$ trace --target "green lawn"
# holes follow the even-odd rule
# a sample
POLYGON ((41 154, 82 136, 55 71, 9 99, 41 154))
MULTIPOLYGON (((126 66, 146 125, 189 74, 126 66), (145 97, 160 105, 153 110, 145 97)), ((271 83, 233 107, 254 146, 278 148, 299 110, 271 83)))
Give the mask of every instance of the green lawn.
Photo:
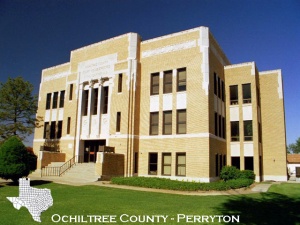
MULTIPOLYGON (((177 214, 192 215, 240 215, 240 224, 255 224, 259 225, 264 224, 300 224, 300 184, 287 184, 273 185, 267 193, 245 195, 219 196, 188 196, 134 191, 94 186, 84 186, 78 187, 49 183, 39 183, 32 181, 30 185, 39 188, 47 188, 51 189, 54 205, 41 214, 42 225, 67 224, 143 224, 141 223, 124 223, 120 222, 120 215, 124 214, 133 215, 166 215, 170 216, 165 224, 188 224, 184 219, 177 223, 177 214), (55 223, 50 219, 54 214, 65 215, 82 215, 86 217, 88 215, 116 215, 117 223, 65 223, 61 222, 55 223)), ((0 186, 0 224, 7 225, 23 225, 40 224, 33 221, 26 208, 22 207, 19 211, 14 208, 11 202, 5 198, 9 196, 11 197, 18 196, 18 186, 0 186)), ((190 224, 207 224, 204 221, 190 224)), ((217 222, 208 224, 227 224, 217 222)), ((164 224, 162 218, 160 223, 154 223, 155 224, 164 224)), ((145 224, 153 224, 153 223, 142 223, 145 224)))

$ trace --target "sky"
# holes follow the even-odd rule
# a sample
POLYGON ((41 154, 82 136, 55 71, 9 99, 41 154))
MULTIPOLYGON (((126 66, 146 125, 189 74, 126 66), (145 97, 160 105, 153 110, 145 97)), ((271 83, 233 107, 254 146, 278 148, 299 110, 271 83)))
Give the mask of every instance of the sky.
MULTIPOLYGON (((184 0, 26 0, 0 0, 0 82, 6 82, 9 77, 13 78, 20 76, 34 85, 34 94, 38 94, 39 85, 41 78, 41 70, 70 61, 70 51, 117 36, 130 32, 136 32, 145 40, 206 25, 210 30, 232 64, 254 61, 259 71, 282 69, 284 89, 287 144, 294 143, 300 135, 300 87, 300 0, 184 0)), ((27 138, 27 145, 32 146, 33 135, 27 138)))

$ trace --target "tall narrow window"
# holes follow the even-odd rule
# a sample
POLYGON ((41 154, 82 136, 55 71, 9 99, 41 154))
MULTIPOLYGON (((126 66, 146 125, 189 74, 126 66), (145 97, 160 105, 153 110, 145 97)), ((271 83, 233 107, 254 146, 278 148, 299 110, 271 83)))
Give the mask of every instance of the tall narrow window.
POLYGON ((116 132, 120 132, 121 124, 121 112, 117 112, 116 125, 116 132))
POLYGON ((151 113, 150 114, 150 135, 158 135, 158 129, 159 113, 157 112, 153 112, 151 113))
POLYGON ((235 168, 240 169, 240 157, 231 157, 231 165, 237 167, 235 168))
POLYGON ((183 69, 178 69, 177 78, 177 90, 178 92, 182 91, 186 91, 186 68, 181 68, 183 69))
POLYGON ((185 134, 186 132, 186 110, 177 110, 177 134, 185 134))
POLYGON ((217 137, 218 135, 218 113, 216 112, 214 112, 214 123, 215 127, 214 125, 215 131, 214 133, 217 137))
POLYGON ((218 74, 214 73, 214 93, 217 97, 217 88, 218 90, 217 85, 217 75, 218 74))
POLYGON ((215 175, 216 177, 219 176, 219 159, 218 154, 215 154, 215 175))
POLYGON ((58 98, 58 92, 54 92, 53 96, 52 109, 56 109, 57 108, 58 98))
POLYGON ((157 168, 158 158, 158 154, 156 153, 149 153, 149 158, 148 173, 150 175, 157 175, 157 168))
POLYGON ((159 73, 153 73, 155 74, 151 74, 151 88, 150 92, 152 92, 149 94, 153 95, 155 95, 159 94, 159 73))
POLYGON ((185 176, 186 174, 186 153, 177 153, 176 156, 176 175, 179 176, 185 176))
POLYGON ((58 121, 57 130, 57 139, 60 139, 62 136, 62 129, 63 121, 58 121))
POLYGON ((225 88, 224 81, 221 80, 221 88, 222 98, 221 98, 224 103, 225 100, 225 88))
POLYGON ((94 88, 96 89, 93 89, 93 115, 97 115, 98 101, 98 88, 94 88))
POLYGON ((221 98, 221 81, 219 77, 218 76, 217 82, 218 80, 218 97, 221 98))
POLYGON ((60 92, 60 97, 59 108, 63 108, 64 106, 65 92, 64 90, 60 92))
POLYGON ((104 97, 104 101, 103 104, 104 102, 103 109, 103 114, 107 114, 108 112, 108 99, 109 87, 107 86, 103 88, 104 97))
POLYGON ((138 152, 135 152, 134 155, 134 173, 138 173, 138 160, 139 156, 138 158, 138 152))
POLYGON ((222 129, 223 131, 222 136, 225 140, 226 136, 226 124, 225 117, 222 117, 222 126, 223 124, 222 129))
POLYGON ((45 139, 49 139, 50 137, 50 127, 49 122, 45 122, 44 125, 44 133, 43 138, 45 139))
POLYGON ((164 71, 163 84, 163 91, 164 95, 166 93, 172 93, 172 71, 166 71, 165 73, 164 71))
POLYGON ((67 122, 67 134, 70 134, 71 121, 71 117, 68 117, 67 122))
POLYGON ((89 90, 84 90, 83 93, 83 105, 84 103, 83 111, 83 115, 86 116, 87 116, 88 112, 88 102, 89 94, 89 90))
POLYGON ((49 109, 50 109, 51 105, 51 95, 53 94, 49 93, 48 92, 46 99, 46 110, 49 109))
POLYGON ((242 85, 243 95, 243 101, 244 105, 246 103, 251 103, 251 85, 250 83, 248 84, 244 84, 242 85))
POLYGON ((254 166, 253 167, 254 163, 253 157, 244 157, 244 164, 245 170, 252 170, 253 172, 254 166))
POLYGON ((72 100, 73 92, 73 84, 70 84, 69 89, 69 100, 72 100))
POLYGON ((221 115, 218 115, 218 136, 221 137, 222 137, 222 122, 221 115))
POLYGON ((230 86, 230 103, 231 105, 235 105, 238 104, 238 85, 232 85, 234 86, 230 86))
POLYGON ((172 134, 172 111, 166 111, 164 112, 163 113, 163 134, 172 134))
POLYGON ((171 164, 172 160, 171 157, 171 153, 163 153, 162 156, 162 175, 171 175, 171 164))
POLYGON ((56 127, 56 122, 54 121, 51 122, 50 131, 50 139, 55 139, 56 127))
POLYGON ((119 93, 122 92, 122 84, 123 74, 122 73, 118 75, 118 91, 119 93))
POLYGON ((232 121, 231 124, 231 141, 239 141, 239 121, 232 121))
POLYGON ((253 133, 252 124, 252 120, 248 120, 250 121, 244 121, 244 140, 247 141, 252 141, 253 139, 253 133))

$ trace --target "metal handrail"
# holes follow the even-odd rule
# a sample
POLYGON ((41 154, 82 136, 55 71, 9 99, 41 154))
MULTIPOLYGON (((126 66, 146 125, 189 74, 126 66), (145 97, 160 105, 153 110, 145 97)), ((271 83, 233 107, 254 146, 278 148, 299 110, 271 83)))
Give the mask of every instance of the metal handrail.
POLYGON ((61 166, 60 165, 59 176, 60 176, 76 164, 75 160, 75 156, 66 162, 61 166))
POLYGON ((76 156, 75 156, 69 160, 62 165, 63 166, 57 167, 46 167, 41 169, 41 176, 60 176, 62 175, 68 170, 76 164, 76 159, 75 161, 76 156))

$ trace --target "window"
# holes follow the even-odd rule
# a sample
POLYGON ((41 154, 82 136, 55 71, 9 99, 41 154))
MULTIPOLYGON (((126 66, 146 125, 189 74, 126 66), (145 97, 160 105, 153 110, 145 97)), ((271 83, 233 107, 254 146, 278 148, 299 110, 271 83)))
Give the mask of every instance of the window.
POLYGON ((176 175, 179 176, 185 176, 186 174, 186 154, 184 153, 177 153, 176 156, 176 175))
POLYGON ((239 121, 232 121, 231 124, 231 141, 239 141, 239 121))
POLYGON ((238 104, 238 85, 232 85, 234 86, 230 86, 230 103, 231 105, 235 105, 238 104))
POLYGON ((178 69, 177 78, 177 90, 178 92, 182 91, 186 91, 186 68, 181 68, 183 69, 178 69))
POLYGON ((253 164, 254 165, 253 157, 244 157, 244 160, 245 170, 252 170, 252 172, 254 168, 253 164))
POLYGON ((68 117, 67 122, 67 134, 70 134, 71 121, 71 117, 68 117))
POLYGON ((84 90, 83 93, 83 105, 84 103, 83 111, 83 115, 86 116, 87 116, 88 112, 88 102, 89 94, 89 90, 84 90))
POLYGON ((94 88, 96 89, 93 89, 93 115, 97 115, 98 101, 98 88, 94 88))
POLYGON ((151 175, 157 175, 157 170, 158 154, 156 153, 149 153, 149 159, 148 174, 151 175))
POLYGON ((171 153, 163 153, 162 156, 162 175, 171 175, 171 163, 172 159, 171 157, 171 153))
POLYGON ((63 108, 64 106, 65 92, 64 90, 60 92, 60 97, 59 108, 63 108))
POLYGON ((216 111, 214 114, 214 119, 215 129, 215 133, 214 133, 217 137, 218 135, 218 115, 216 111))
POLYGON ((158 129, 159 113, 157 112, 153 112, 151 113, 150 114, 150 135, 158 135, 158 129))
POLYGON ((215 175, 216 177, 219 176, 219 161, 218 158, 219 160, 218 154, 215 154, 215 175))
POLYGON ((218 125, 219 127, 218 132, 218 136, 221 137, 222 137, 222 122, 221 115, 218 115, 218 125))
POLYGON ((231 165, 237 167, 235 168, 240 169, 240 157, 231 157, 231 165))
POLYGON ((134 155, 134 173, 138 173, 138 152, 135 152, 134 155))
POLYGON ((185 134, 186 132, 186 110, 177 110, 177 134, 185 134))
POLYGON ((164 112, 163 113, 163 134, 167 135, 168 134, 172 134, 172 111, 166 111, 164 112))
POLYGON ((117 112, 116 127, 116 132, 120 132, 121 120, 121 112, 117 112))
POLYGON ((63 121, 58 121, 57 132, 57 139, 60 139, 62 135, 62 129, 63 121))
POLYGON ((50 137, 50 127, 49 122, 45 122, 44 125, 44 133, 43 138, 45 139, 49 139, 50 137))
POLYGON ((46 97, 46 110, 49 109, 50 109, 51 105, 51 95, 53 94, 49 93, 48 93, 46 97))
POLYGON ((73 92, 73 84, 70 84, 69 89, 69 100, 72 100, 73 92))
POLYGON ((214 93, 217 97, 217 75, 218 74, 214 73, 214 93))
POLYGON ((122 73, 118 75, 118 91, 119 93, 122 92, 122 82, 123 74, 122 73))
POLYGON ((248 121, 244 121, 244 140, 247 141, 252 141, 253 139, 253 134, 252 125, 252 121, 250 120, 248 121))
POLYGON ((243 103, 251 103, 251 84, 244 84, 242 85, 243 95, 243 103))
POLYGON ((50 131, 50 139, 55 139, 56 126, 56 122, 54 121, 51 122, 50 131))
POLYGON ((57 107, 58 96, 58 92, 54 92, 53 96, 52 109, 56 109, 57 107))
POLYGON ((218 84, 218 97, 221 98, 221 81, 219 77, 218 78, 217 80, 218 84))
POLYGON ((223 165, 226 166, 226 155, 227 154, 223 155, 223 165))
POLYGON ((109 87, 107 86, 103 88, 104 96, 104 101, 103 110, 103 114, 107 114, 108 110, 108 99, 109 87))
POLYGON ((222 98, 221 98, 224 103, 225 100, 225 86, 223 81, 221 79, 221 88, 222 98))
POLYGON ((151 74, 151 88, 150 92, 152 92, 149 94, 153 95, 155 95, 159 94, 159 73, 153 73, 155 74, 151 74))
POLYGON ((225 117, 222 117, 222 132, 223 130, 222 134, 222 138, 224 138, 225 140, 226 136, 226 126, 225 117))
POLYGON ((168 93, 172 93, 172 71, 166 71, 165 73, 164 71, 163 84, 163 92, 164 94, 168 93))

